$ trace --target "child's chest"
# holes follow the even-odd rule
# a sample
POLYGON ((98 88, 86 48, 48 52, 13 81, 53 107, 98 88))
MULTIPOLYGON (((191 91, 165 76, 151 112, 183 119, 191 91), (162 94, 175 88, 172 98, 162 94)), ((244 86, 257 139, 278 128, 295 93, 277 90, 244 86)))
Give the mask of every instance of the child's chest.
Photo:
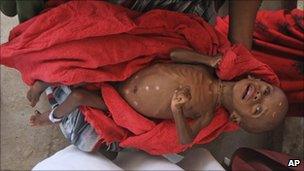
POLYGON ((213 96, 211 88, 212 80, 210 74, 197 67, 190 67, 189 65, 173 64, 157 64, 135 74, 128 80, 123 85, 120 92, 124 98, 135 110, 148 117, 163 119, 172 118, 172 113, 170 108, 173 95, 176 90, 182 87, 187 87, 190 89, 191 99, 184 107, 184 113, 186 117, 194 118, 210 110, 213 106, 213 96))

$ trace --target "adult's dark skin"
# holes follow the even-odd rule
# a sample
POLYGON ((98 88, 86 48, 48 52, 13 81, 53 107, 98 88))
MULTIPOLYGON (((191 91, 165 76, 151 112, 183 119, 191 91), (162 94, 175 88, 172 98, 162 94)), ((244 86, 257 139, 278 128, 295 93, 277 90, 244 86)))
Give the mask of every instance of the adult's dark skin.
MULTIPOLYGON (((252 46, 252 37, 255 19, 258 8, 262 0, 229 0, 229 17, 230 21, 228 39, 233 43, 241 43, 250 50, 252 46)), ((8 16, 13 16, 17 14, 21 23, 33 17, 41 12, 45 7, 45 2, 47 1, 41 0, 29 0, 23 1, 17 0, 1 0, 0 3, 1 7, 1 11, 8 16)))
POLYGON ((262 0, 229 0, 229 21, 230 19, 229 27, 229 31, 228 36, 229 40, 233 43, 239 43, 244 45, 247 49, 251 50, 252 46, 253 33, 255 20, 258 9, 260 4, 261 4, 262 0))

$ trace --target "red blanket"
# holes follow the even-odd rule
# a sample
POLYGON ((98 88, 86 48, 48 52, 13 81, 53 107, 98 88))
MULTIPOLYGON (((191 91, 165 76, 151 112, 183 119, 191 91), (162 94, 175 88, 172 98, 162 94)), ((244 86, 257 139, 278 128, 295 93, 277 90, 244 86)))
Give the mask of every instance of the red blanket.
MULTIPOLYGON (((297 9, 295 9, 291 11, 278 10, 280 11, 260 11, 257 16, 254 34, 254 46, 253 55, 259 60, 269 65, 278 75, 281 82, 281 87, 287 95, 289 103, 289 109, 288 116, 304 116, 303 108, 304 98, 304 56, 304 11, 297 9)), ((216 28, 217 30, 226 35, 228 31, 228 16, 224 19, 218 18, 216 28)))
POLYGON ((36 80, 42 80, 49 83, 71 85, 85 82, 100 86, 104 100, 109 110, 107 113, 102 111, 83 106, 82 110, 88 122, 95 128, 97 132, 106 142, 119 141, 122 147, 132 147, 140 149, 152 154, 164 154, 181 152, 195 144, 200 144, 209 142, 216 138, 222 132, 236 129, 235 125, 229 123, 227 114, 223 108, 219 108, 211 124, 202 129, 191 145, 180 145, 177 138, 174 122, 172 120, 152 121, 137 113, 126 103, 108 82, 125 80, 135 72, 151 64, 155 60, 168 60, 168 53, 175 48, 182 48, 191 49, 204 54, 215 55, 221 52, 224 56, 217 73, 221 79, 228 80, 250 73, 270 82, 278 85, 278 78, 268 66, 258 61, 244 48, 240 46, 231 46, 225 37, 201 19, 195 16, 160 10, 154 10, 142 15, 124 8, 103 2, 89 1, 90 2, 72 1, 50 10, 14 28, 11 32, 9 42, 1 46, 1 64, 20 70, 24 82, 30 85, 36 80))

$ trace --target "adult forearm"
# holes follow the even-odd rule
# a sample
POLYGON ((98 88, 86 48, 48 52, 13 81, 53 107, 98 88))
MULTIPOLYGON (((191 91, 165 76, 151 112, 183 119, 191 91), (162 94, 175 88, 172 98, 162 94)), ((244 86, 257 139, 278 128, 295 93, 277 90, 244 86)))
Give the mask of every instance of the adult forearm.
POLYGON ((249 49, 253 48, 252 47, 252 42, 254 26, 256 16, 259 6, 262 1, 263 0, 229 0, 229 32, 228 36, 229 40, 233 43, 240 43, 242 44, 249 49))

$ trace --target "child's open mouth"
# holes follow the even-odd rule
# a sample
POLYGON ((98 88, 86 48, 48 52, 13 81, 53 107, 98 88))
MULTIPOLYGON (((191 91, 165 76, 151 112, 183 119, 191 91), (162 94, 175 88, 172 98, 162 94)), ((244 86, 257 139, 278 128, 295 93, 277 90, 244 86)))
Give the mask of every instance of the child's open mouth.
POLYGON ((252 97, 253 94, 255 90, 255 88, 252 84, 248 84, 248 85, 244 92, 243 93, 242 100, 246 100, 246 101, 251 97, 252 97))

